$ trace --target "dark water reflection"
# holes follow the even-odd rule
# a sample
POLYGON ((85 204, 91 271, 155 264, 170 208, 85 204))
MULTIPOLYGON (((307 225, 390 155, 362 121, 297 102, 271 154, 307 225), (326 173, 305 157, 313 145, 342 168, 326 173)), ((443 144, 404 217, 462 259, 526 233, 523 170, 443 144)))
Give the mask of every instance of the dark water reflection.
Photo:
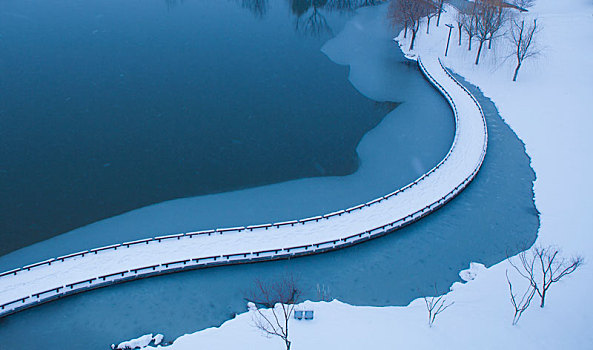
POLYGON ((347 80, 347 69, 331 62, 318 50, 334 31, 339 31, 350 11, 364 2, 253 0, 211 1, 167 0, 165 12, 162 0, 143 1, 139 0, 41 1, 26 0, 0 2, 0 198, 0 255, 98 220, 169 199, 222 192, 307 177, 353 174, 359 162, 355 149, 363 135, 377 125, 387 112, 356 91, 347 80), (301 32, 317 33, 309 37, 301 32))

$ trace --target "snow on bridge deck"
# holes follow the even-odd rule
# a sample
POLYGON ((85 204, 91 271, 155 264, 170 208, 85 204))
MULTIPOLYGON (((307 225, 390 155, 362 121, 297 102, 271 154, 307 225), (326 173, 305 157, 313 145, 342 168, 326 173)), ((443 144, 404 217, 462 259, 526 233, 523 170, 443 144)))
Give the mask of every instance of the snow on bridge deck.
POLYGON ((413 222, 437 209, 462 191, 476 175, 483 161, 487 145, 487 130, 484 117, 479 105, 472 95, 449 74, 438 60, 423 62, 419 59, 419 65, 426 78, 445 96, 455 113, 456 131, 452 146, 446 157, 436 166, 414 182, 390 194, 361 205, 326 215, 306 219, 270 224, 196 232, 152 238, 99 248, 52 259, 0 274, 0 317, 4 316, 29 307, 74 293, 132 279, 181 270, 262 260, 287 258, 295 255, 312 254, 340 248, 382 235, 413 222))

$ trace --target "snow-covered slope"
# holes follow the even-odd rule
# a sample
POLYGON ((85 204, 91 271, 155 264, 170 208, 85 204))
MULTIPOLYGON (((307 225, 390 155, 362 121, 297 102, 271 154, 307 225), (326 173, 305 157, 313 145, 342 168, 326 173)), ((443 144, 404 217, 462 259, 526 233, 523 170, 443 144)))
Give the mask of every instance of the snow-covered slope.
MULTIPOLYGON (((537 176, 535 186, 536 204, 541 213, 541 226, 537 244, 553 244, 562 248, 565 255, 580 254, 590 260, 593 255, 593 221, 592 208, 593 188, 590 184, 593 120, 590 104, 593 93, 593 3, 588 0, 538 0, 531 12, 542 26, 538 39, 544 53, 536 61, 526 62, 516 83, 511 82, 513 62, 500 60, 506 54, 501 41, 494 49, 499 60, 493 60, 494 52, 487 52, 479 66, 474 67, 475 50, 468 54, 465 44, 458 48, 453 37, 445 64, 477 86, 495 102, 501 114, 525 143, 537 176)), ((404 307, 369 308, 349 306, 336 301, 329 303, 308 303, 315 311, 315 321, 292 321, 293 349, 359 349, 364 348, 457 349, 593 349, 593 335, 590 330, 593 319, 593 306, 589 301, 590 291, 593 287, 593 269, 590 262, 551 288, 544 310, 533 303, 516 327, 511 325, 513 310, 509 300, 505 272, 510 267, 506 261, 487 269, 474 264, 471 275, 476 277, 465 285, 455 284, 446 298, 456 303, 439 316, 434 328, 427 327, 424 301, 419 299, 404 307)), ((172 349, 211 349, 226 348, 249 349, 281 349, 283 344, 277 339, 263 337, 251 324, 251 314, 245 313, 221 326, 184 336, 175 341, 172 349)), ((425 58, 443 55, 448 29, 442 25, 427 36, 421 28, 415 52, 425 58)), ((449 8, 441 23, 454 23, 454 10, 449 8)), ((521 280, 515 278, 515 286, 521 286, 521 280)))

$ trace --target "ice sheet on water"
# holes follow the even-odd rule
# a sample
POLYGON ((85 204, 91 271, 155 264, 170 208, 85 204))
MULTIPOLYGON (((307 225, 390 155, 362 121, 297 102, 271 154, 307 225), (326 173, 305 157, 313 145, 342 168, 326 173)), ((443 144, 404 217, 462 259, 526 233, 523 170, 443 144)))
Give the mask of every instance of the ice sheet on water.
MULTIPOLYGON (((356 21, 348 24, 344 31, 325 45, 322 50, 333 62, 351 65, 349 80, 360 92, 376 101, 388 101, 402 103, 387 115, 377 127, 366 134, 357 147, 360 163, 359 169, 349 176, 309 178, 231 192, 172 200, 142 208, 86 226, 0 257, 0 270, 7 270, 57 256, 101 246, 154 236, 222 227, 246 226, 252 224, 284 221, 313 216, 347 208, 382 196, 415 180, 420 172, 427 171, 444 157, 453 139, 454 128, 452 120, 446 116, 451 113, 447 105, 433 88, 423 80, 416 69, 407 64, 391 39, 393 32, 382 23, 358 25, 356 21), (423 170, 411 165, 410 158, 419 158, 423 170), (421 95, 423 103, 413 103, 421 95), (374 40, 367 40, 372 33, 374 40)), ((362 16, 372 16, 366 9, 361 9, 362 16)))
POLYGON ((474 280, 480 272, 484 271, 486 268, 483 264, 479 263, 471 262, 470 265, 469 269, 463 270, 459 272, 459 274, 460 278, 466 282, 468 282, 474 280))
POLYGON ((140 349, 149 346, 152 342, 155 346, 161 343, 164 337, 162 334, 158 334, 154 335, 151 332, 150 334, 146 334, 137 338, 126 341, 119 343, 116 347, 113 343, 111 347, 113 349, 140 349))

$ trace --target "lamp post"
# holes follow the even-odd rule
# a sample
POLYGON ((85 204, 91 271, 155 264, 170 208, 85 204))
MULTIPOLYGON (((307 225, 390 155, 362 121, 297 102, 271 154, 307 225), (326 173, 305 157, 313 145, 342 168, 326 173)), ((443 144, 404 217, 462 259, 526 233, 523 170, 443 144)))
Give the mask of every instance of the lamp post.
POLYGON ((447 56, 448 52, 449 45, 450 41, 451 34, 453 27, 454 26, 450 24, 446 24, 446 25, 449 29, 448 37, 446 47, 445 53, 445 57, 447 56))

